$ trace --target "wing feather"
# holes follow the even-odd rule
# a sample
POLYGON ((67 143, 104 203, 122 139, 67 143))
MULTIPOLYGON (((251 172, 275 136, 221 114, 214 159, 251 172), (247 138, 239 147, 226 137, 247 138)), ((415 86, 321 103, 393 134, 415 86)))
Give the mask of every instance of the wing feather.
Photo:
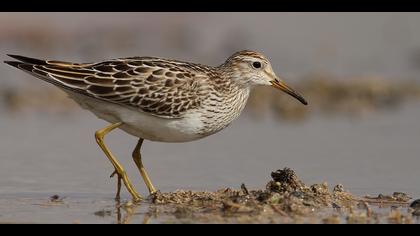
POLYGON ((21 62, 10 61, 6 63, 62 88, 88 96, 137 109, 159 117, 172 118, 182 117, 189 110, 199 107, 207 95, 206 90, 202 89, 204 85, 201 71, 194 70, 197 66, 192 66, 183 62, 167 61, 163 59, 150 57, 137 57, 111 60, 98 63, 89 63, 81 64, 57 61, 36 59, 14 55, 10 55, 21 62))

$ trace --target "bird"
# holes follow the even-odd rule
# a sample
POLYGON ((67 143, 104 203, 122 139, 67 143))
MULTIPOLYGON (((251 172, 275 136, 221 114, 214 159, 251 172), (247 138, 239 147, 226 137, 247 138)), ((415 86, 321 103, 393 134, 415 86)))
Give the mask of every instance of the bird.
POLYGON ((252 88, 259 86, 270 86, 280 90, 295 98, 306 106, 308 102, 296 91, 289 86, 275 74, 269 60, 261 53, 249 50, 243 50, 234 53, 218 66, 211 66, 178 60, 147 56, 139 56, 113 59, 92 63, 77 63, 53 60, 46 60, 8 54, 13 60, 3 62, 28 73, 61 89, 72 99, 83 108, 89 110, 99 118, 107 121, 109 125, 95 132, 95 140, 115 169, 111 176, 117 175, 117 188, 116 199, 120 198, 122 182, 134 201, 138 202, 144 199, 135 189, 123 167, 104 142, 105 136, 115 129, 120 129, 139 139, 132 153, 132 157, 151 196, 157 192, 142 162, 141 149, 144 140, 160 142, 182 143, 197 140, 219 132, 225 128, 240 115, 246 104, 252 88))

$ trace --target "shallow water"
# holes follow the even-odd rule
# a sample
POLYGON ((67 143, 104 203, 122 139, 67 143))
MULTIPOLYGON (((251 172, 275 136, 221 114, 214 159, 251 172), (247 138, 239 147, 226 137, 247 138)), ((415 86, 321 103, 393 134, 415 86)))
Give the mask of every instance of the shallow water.
MULTIPOLYGON (((407 193, 415 199, 420 198, 419 171, 420 161, 420 127, 418 123, 420 115, 420 103, 406 105, 395 111, 373 113, 360 118, 315 116, 301 123, 280 122, 269 119, 255 121, 245 114, 224 131, 202 140, 181 144, 172 144, 145 142, 143 149, 144 162, 156 186, 163 192, 179 189, 212 190, 226 187, 237 188, 244 182, 249 188, 262 188, 269 179, 270 172, 287 166, 295 170, 299 177, 308 185, 325 181, 332 187, 340 182, 347 190, 358 195, 391 194, 396 191, 407 193)), ((117 180, 108 178, 113 169, 97 146, 93 136, 94 131, 104 126, 105 122, 97 119, 88 112, 81 111, 74 114, 64 115, 41 114, 33 112, 20 113, 15 115, 5 114, 0 116, 1 139, 0 144, 0 222, 13 222, 118 223, 117 214, 100 216, 93 214, 103 209, 116 209, 113 199, 117 180), (50 196, 55 194, 65 197, 65 203, 58 206, 44 206, 50 196)), ((107 137, 106 142, 125 167, 137 188, 144 195, 148 194, 130 156, 137 140, 119 130, 107 137)), ((148 206, 137 208, 135 222, 141 223, 148 206)), ((122 197, 130 198, 125 191, 122 197)), ((151 223, 162 221, 153 218, 151 223)))

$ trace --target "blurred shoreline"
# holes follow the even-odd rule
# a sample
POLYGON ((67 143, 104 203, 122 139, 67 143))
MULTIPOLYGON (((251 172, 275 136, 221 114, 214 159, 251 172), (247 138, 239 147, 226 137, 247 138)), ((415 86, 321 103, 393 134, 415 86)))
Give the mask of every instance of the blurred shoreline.
MULTIPOLYGON (((279 120, 294 121, 302 121, 315 114, 336 115, 341 115, 353 117, 358 117, 375 112, 395 109, 407 102, 418 102, 420 98, 420 83, 415 81, 399 80, 389 80, 379 77, 361 77, 345 79, 338 79, 330 75, 308 75, 291 85, 309 101, 309 106, 304 106, 288 95, 270 87, 256 87, 252 92, 244 113, 256 119, 261 119, 268 115, 272 115, 279 120)), ((51 85, 41 85, 37 86, 7 87, 0 90, 1 109, 14 115, 27 111, 35 111, 45 113, 54 113, 68 115, 80 111, 79 106, 72 100, 67 97, 66 93, 51 85)))

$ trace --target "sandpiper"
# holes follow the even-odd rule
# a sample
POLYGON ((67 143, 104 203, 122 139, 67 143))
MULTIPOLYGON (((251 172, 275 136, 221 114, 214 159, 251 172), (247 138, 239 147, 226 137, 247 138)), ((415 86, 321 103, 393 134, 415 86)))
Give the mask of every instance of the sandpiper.
POLYGON ((115 170, 111 176, 118 175, 117 198, 120 198, 121 180, 134 200, 139 202, 142 198, 134 188, 122 166, 104 143, 104 137, 111 131, 117 128, 121 129, 139 139, 132 156, 151 195, 156 191, 142 163, 140 151, 144 139, 153 141, 166 142, 184 142, 196 140, 213 134, 223 129, 239 116, 246 104, 251 88, 257 85, 266 85, 279 89, 296 98, 303 104, 307 105, 306 100, 299 94, 277 77, 266 57, 257 52, 246 50, 232 54, 223 64, 213 67, 200 64, 160 58, 156 57, 134 57, 115 59, 93 63, 74 63, 51 60, 42 60, 16 55, 8 55, 18 61, 5 61, 5 63, 29 73, 64 90, 67 94, 83 108, 91 111, 99 118, 107 121, 111 124, 95 133, 96 141, 111 162, 115 170))

